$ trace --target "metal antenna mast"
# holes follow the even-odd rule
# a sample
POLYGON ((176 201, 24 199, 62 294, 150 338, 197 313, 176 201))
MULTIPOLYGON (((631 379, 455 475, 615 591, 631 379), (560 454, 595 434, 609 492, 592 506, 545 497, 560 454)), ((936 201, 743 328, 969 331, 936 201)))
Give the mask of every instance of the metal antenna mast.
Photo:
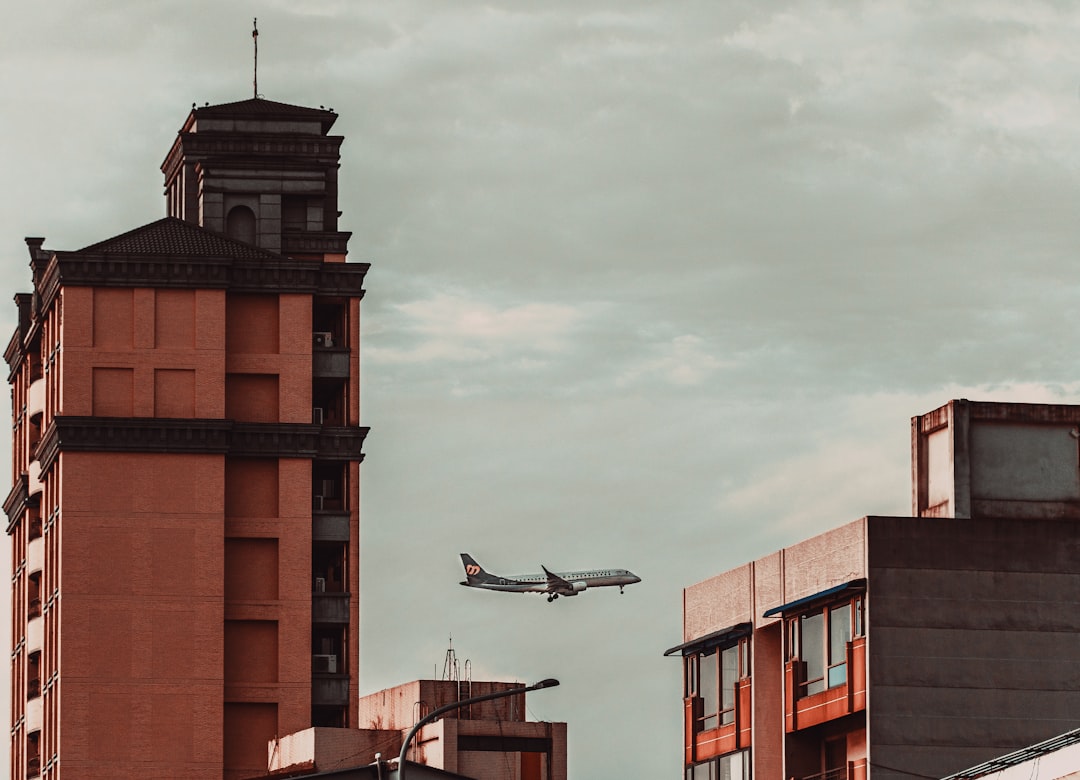
POLYGON ((445 655, 442 675, 442 679, 446 681, 460 681, 460 669, 452 643, 452 635, 449 640, 449 647, 445 655))
POLYGON ((258 36, 257 23, 257 18, 253 18, 253 28, 252 35, 254 47, 254 60, 253 83, 254 98, 258 98, 257 79, 257 71, 258 51, 257 40, 258 36))

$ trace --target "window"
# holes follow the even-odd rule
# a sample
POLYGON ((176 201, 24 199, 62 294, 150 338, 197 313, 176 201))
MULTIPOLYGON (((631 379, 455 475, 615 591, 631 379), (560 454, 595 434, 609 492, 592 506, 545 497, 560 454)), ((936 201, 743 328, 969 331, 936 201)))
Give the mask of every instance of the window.
POLYGON ((847 766, 847 735, 826 740, 823 745, 823 761, 826 775, 845 777, 847 766))
POLYGON ((27 776, 32 777, 39 776, 41 767, 40 756, 40 743, 41 731, 33 731, 28 734, 27 739, 26 756, 27 776))
POLYGON ((27 677, 27 698, 30 699, 36 698, 41 695, 40 676, 41 651, 37 651, 29 654, 28 658, 27 677))
POLYGON ((852 639, 851 628, 852 624, 850 604, 845 604, 828 610, 828 624, 829 628, 828 641, 829 645, 828 652, 829 665, 826 675, 828 687, 833 687, 846 683, 847 679, 847 645, 852 639))
POLYGON ((320 197, 299 195, 283 195, 281 204, 282 230, 287 233, 301 232, 311 230, 319 230, 323 220, 324 204, 324 199, 320 197))
POLYGON ((686 698, 698 696, 702 701, 702 713, 696 725, 696 731, 708 730, 734 723, 735 717, 737 684, 739 680, 750 676, 749 637, 743 637, 727 647, 708 649, 686 657, 686 698))
POLYGON ((307 224, 307 202, 303 196, 295 196, 287 195, 282 197, 282 229, 286 232, 298 232, 306 230, 307 224))
POLYGON ((239 205, 231 208, 226 218, 226 234, 231 238, 252 244, 256 242, 256 218, 254 212, 246 206, 239 205))
POLYGON ((787 652, 788 660, 797 660, 803 663, 803 673, 797 693, 799 697, 809 696, 845 684, 847 680, 847 648, 853 637, 863 635, 863 599, 861 595, 841 603, 822 606, 788 620, 787 652))
POLYGON ((686 767, 685 780, 750 780, 751 774, 750 750, 743 750, 686 767))
POLYGON ((42 616, 41 589, 41 571, 29 574, 28 581, 27 597, 28 601, 27 614, 28 620, 42 616))
POLYGON ((28 539, 33 540, 42 537, 43 527, 40 511, 38 506, 34 506, 29 508, 28 521, 28 539))

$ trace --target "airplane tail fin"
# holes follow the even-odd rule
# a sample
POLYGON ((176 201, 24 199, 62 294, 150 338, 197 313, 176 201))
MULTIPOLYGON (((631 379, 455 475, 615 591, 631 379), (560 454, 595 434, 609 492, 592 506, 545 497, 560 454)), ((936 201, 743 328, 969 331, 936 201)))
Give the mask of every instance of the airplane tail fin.
POLYGON ((481 584, 493 581, 497 579, 485 571, 469 553, 461 553, 461 557, 467 578, 468 579, 460 584, 466 585, 474 585, 481 584))

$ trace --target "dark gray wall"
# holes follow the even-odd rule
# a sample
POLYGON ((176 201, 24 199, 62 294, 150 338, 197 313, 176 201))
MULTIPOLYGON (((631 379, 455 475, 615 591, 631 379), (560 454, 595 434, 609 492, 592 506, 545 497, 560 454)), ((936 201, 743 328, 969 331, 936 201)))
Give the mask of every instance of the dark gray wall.
POLYGON ((868 658, 870 688, 867 706, 872 780, 911 778, 886 767, 937 778, 1080 726, 1080 522, 1073 520, 1015 520, 873 517, 868 519, 868 658))

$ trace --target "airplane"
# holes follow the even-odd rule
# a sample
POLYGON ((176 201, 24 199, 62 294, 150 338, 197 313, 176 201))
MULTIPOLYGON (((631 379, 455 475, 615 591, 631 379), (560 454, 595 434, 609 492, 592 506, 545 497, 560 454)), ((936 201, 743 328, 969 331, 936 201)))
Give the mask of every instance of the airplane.
POLYGON ((622 594, 624 586, 640 582, 640 577, 625 569, 611 569, 561 573, 554 573, 542 566, 544 574, 517 575, 513 577, 502 577, 488 573, 467 553, 460 553, 467 577, 460 585, 490 590, 523 593, 547 593, 547 602, 552 602, 560 596, 575 596, 588 588, 618 586, 622 594))

